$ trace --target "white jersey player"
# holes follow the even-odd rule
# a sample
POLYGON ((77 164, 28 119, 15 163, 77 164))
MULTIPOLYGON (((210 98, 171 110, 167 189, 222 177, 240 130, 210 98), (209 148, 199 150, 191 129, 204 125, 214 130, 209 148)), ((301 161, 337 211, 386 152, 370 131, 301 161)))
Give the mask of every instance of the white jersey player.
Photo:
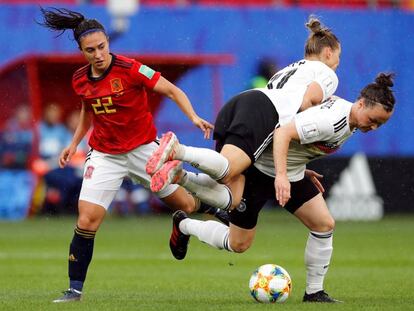
MULTIPOLYGON (((316 84, 316 89, 318 85, 323 97, 318 98, 319 102, 323 101, 333 95, 337 88, 338 84, 338 79, 336 73, 329 67, 321 61, 303 59, 288 66, 277 72, 269 81, 266 88, 262 88, 258 89, 267 95, 275 107, 279 115, 279 123, 282 125, 290 121, 293 116, 299 111, 302 111, 308 108, 306 100, 308 94, 306 93, 310 84, 316 84)), ((319 104, 317 102, 312 104, 319 104)))
MULTIPOLYGON (((152 191, 160 191, 171 183, 178 183, 206 204, 225 209, 233 209, 230 215, 231 221, 230 228, 213 221, 205 223, 186 219, 178 214, 174 217, 174 232, 170 240, 170 246, 175 258, 184 259, 187 249, 188 235, 192 234, 211 245, 231 251, 242 252, 250 246, 254 236, 258 213, 266 201, 275 195, 274 179, 258 171, 253 165, 273 139, 274 132, 280 121, 284 125, 290 122, 297 112, 319 104, 334 92, 339 82, 334 72, 338 65, 341 51, 339 40, 330 30, 322 26, 317 19, 310 19, 307 25, 312 32, 305 45, 305 59, 287 67, 274 76, 266 89, 256 89, 244 92, 233 97, 221 110, 216 119, 214 131, 217 152, 212 150, 181 145, 173 133, 169 132, 161 138, 160 146, 148 161, 146 168, 147 174, 152 175, 151 186, 152 191), (180 161, 188 162, 205 174, 183 172, 180 161), (192 229, 181 229, 180 222, 193 224, 192 229), (241 201, 242 195, 246 201, 241 201)), ((298 208, 305 202, 317 195, 317 191, 312 182, 304 187, 307 192, 296 191, 302 196, 291 200, 292 210, 298 208)), ((302 187, 300 182, 294 187, 302 187)))
MULTIPOLYGON (((287 174, 290 182, 294 182, 303 179, 305 174, 306 164, 310 161, 334 152, 351 136, 354 130, 351 130, 349 118, 350 112, 353 104, 341 98, 333 96, 328 99, 321 105, 310 108, 294 116, 294 123, 300 139, 300 141, 291 141, 289 147, 287 162, 287 174)), ((255 163, 255 167, 268 176, 275 177, 275 168, 273 158, 273 145, 269 145, 266 149, 255 163)))
MULTIPOLYGON (((392 74, 380 73, 375 82, 364 87, 355 103, 334 97, 321 105, 310 108, 295 115, 293 119, 275 130, 273 140, 273 160, 270 152, 263 154, 255 164, 248 167, 243 173, 245 184, 242 203, 230 212, 230 228, 216 221, 201 221, 188 218, 182 210, 173 214, 173 232, 170 239, 170 248, 175 258, 182 259, 186 256, 188 240, 191 234, 200 240, 216 248, 242 253, 250 247, 254 238, 259 212, 268 199, 276 197, 280 205, 293 214, 310 230, 305 250, 305 261, 307 269, 306 287, 303 302, 338 302, 324 291, 323 283, 332 255, 332 245, 335 222, 329 212, 322 194, 323 188, 316 179, 314 171, 310 176, 305 171, 306 164, 312 160, 332 153, 348 139, 356 129, 365 132, 376 129, 390 118, 393 112, 395 100, 391 89, 393 85, 392 74)), ((169 160, 152 178, 152 182, 162 176, 169 182, 178 183, 188 190, 193 191, 193 187, 188 187, 188 180, 176 160, 169 160)), ((188 157, 187 148, 180 145, 176 139, 169 139, 164 142, 170 142, 174 151, 163 155, 168 159, 181 159, 188 157)), ((202 200, 202 193, 212 196, 225 186, 211 180, 205 189, 198 188, 197 196, 202 200)), ((256 109, 268 101, 268 97, 263 98, 253 95, 259 99, 251 110, 256 109)), ((255 129, 264 125, 247 119, 245 126, 255 129)), ((233 137, 231 141, 242 145, 247 141, 253 141, 249 135, 245 141, 233 137)), ((234 111, 234 119, 238 120, 238 111, 234 111)), ((250 147, 246 144, 246 151, 250 147)))
MULTIPOLYGON (((341 46, 336 36, 327 28, 322 26, 318 19, 311 18, 307 25, 311 33, 305 45, 305 59, 292 64, 278 72, 269 82, 267 88, 250 90, 239 94, 230 99, 220 111, 216 119, 213 138, 217 141, 216 149, 220 154, 209 149, 186 147, 182 154, 176 154, 174 158, 191 163, 201 171, 209 175, 195 174, 190 172, 186 175, 187 187, 192 193, 199 194, 206 203, 215 206, 222 201, 221 209, 235 208, 239 205, 243 194, 244 184, 243 172, 252 165, 271 142, 274 130, 280 123, 284 124, 290 121, 297 112, 319 104, 336 90, 338 83, 338 79, 334 71, 338 67, 341 50, 341 46), (211 187, 211 193, 197 191, 199 185, 211 184, 208 175, 228 187, 229 191, 221 191, 211 187)), ((159 170, 166 160, 170 159, 166 154, 172 151, 173 141, 171 135, 167 135, 162 141, 160 147, 147 163, 147 173, 152 176, 159 170)), ((156 191, 162 190, 167 179, 159 173, 152 180, 151 190, 156 191)), ((179 169, 172 166, 170 169, 179 169)))

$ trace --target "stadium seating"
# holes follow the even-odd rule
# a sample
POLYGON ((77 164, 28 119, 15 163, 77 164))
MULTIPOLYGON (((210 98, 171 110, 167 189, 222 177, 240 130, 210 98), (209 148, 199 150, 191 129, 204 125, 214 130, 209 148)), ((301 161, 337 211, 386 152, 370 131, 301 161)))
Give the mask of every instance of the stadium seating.
MULTIPOLYGON (((187 6, 192 5, 215 6, 287 6, 314 7, 335 8, 339 9, 346 8, 358 9, 369 8, 388 8, 395 7, 405 9, 414 9, 414 0, 330 0, 140 0, 140 5, 155 6, 187 6)), ((50 5, 55 4, 68 5, 84 4, 105 5, 107 1, 105 0, 22 0, 0 0, 0 4, 17 4, 34 3, 42 5, 50 5)))

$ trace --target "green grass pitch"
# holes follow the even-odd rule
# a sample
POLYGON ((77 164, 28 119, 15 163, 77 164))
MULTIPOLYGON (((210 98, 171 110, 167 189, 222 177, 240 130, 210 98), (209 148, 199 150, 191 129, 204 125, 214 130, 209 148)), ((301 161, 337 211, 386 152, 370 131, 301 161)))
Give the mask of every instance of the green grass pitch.
POLYGON ((68 287, 67 272, 68 246, 72 236, 75 218, 39 218, 16 223, 0 222, 0 310, 154 310, 158 311, 189 310, 347 310, 414 310, 414 216, 390 216, 379 222, 337 223, 334 241, 334 255, 325 283, 327 292, 346 303, 333 305, 303 304, 301 300, 304 291, 305 273, 303 254, 308 231, 293 217, 284 211, 266 210, 261 214, 254 246, 243 254, 233 254, 211 248, 192 238, 187 259, 177 262, 170 253, 168 245, 171 223, 170 216, 136 217, 123 219, 108 217, 102 225, 95 241, 94 257, 90 267, 84 289, 84 301, 66 304, 54 304, 50 302, 68 287), (285 304, 267 305, 256 303, 250 296, 248 289, 249 276, 255 268, 264 263, 276 263, 287 269, 293 279, 293 293, 285 304))

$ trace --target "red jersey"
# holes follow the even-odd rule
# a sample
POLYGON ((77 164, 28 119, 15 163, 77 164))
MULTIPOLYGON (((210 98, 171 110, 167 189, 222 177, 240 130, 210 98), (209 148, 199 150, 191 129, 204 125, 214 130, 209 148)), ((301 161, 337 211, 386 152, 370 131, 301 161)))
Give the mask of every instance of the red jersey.
POLYGON ((72 85, 75 92, 81 98, 86 111, 92 115, 93 129, 88 144, 94 149, 101 152, 112 154, 118 154, 125 153, 141 145, 153 141, 156 137, 156 128, 148 104, 146 88, 153 89, 161 74, 135 60, 118 55, 112 55, 111 64, 102 76, 98 78, 91 77, 90 65, 86 65, 75 72, 72 79, 72 85))

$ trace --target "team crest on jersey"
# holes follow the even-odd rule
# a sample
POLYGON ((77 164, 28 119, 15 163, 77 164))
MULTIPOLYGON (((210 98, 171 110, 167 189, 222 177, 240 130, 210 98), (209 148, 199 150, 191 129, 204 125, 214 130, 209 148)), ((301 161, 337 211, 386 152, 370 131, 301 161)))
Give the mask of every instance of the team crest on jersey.
POLYGON ((333 153, 338 150, 340 146, 338 142, 316 142, 312 144, 319 150, 325 153, 325 154, 329 154, 333 153))
POLYGON ((246 204, 244 199, 242 199, 239 205, 239 206, 236 207, 236 210, 240 212, 245 212, 247 208, 246 204))
POLYGON ((94 169, 94 167, 92 166, 88 166, 85 171, 84 175, 84 179, 90 179, 92 176, 94 169))
POLYGON ((121 92, 123 90, 123 86, 120 78, 115 78, 110 80, 112 92, 116 92, 114 93, 121 92))

